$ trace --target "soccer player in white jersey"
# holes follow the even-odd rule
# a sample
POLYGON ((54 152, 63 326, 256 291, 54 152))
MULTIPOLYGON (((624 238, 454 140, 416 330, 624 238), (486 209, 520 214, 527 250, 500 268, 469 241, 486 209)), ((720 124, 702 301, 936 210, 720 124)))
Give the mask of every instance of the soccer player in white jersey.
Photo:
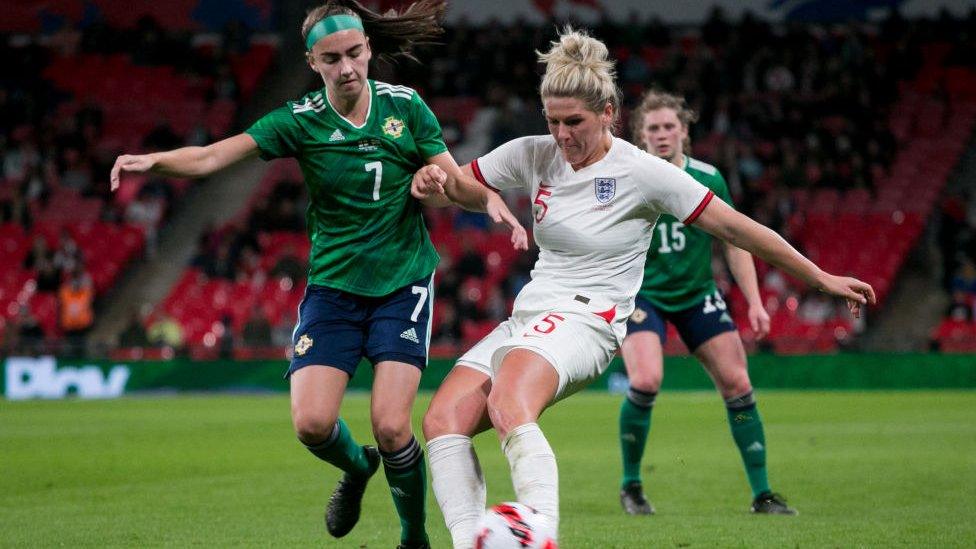
MULTIPOLYGON (((584 33, 567 28, 540 59, 548 65, 539 91, 551 135, 523 137, 503 145, 463 168, 492 189, 524 188, 534 201, 534 235, 541 250, 531 280, 517 296, 511 316, 460 358, 435 395, 423 422, 435 494, 456 548, 473 546, 475 527, 485 508, 485 485, 471 441, 472 435, 494 426, 509 463, 517 500, 537 510, 558 527, 558 475, 554 453, 536 422, 544 409, 585 386, 605 370, 625 335, 626 320, 632 312, 657 216, 667 213, 749 251, 824 292, 846 298, 853 312, 875 299, 871 286, 855 279, 827 274, 800 254, 775 233, 734 210, 681 169, 611 135, 619 111, 620 95, 606 45, 584 33)), ((443 174, 435 167, 426 167, 414 177, 414 196, 423 199, 439 192, 443 174)))

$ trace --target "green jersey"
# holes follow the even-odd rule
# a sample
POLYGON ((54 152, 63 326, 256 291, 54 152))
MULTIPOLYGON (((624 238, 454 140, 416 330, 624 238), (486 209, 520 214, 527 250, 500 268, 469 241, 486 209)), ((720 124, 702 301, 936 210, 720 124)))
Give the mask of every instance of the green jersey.
MULTIPOLYGON (((705 296, 713 294, 716 290, 711 264, 712 252, 712 237, 704 231, 691 226, 686 226, 672 216, 664 214, 658 219, 645 263, 644 278, 639 294, 661 310, 671 312, 690 308, 703 300, 705 296)), ((685 171, 695 179, 707 187, 726 203, 733 205, 725 180, 715 167, 686 156, 685 171)))
POLYGON ((432 273, 439 259, 422 219, 421 204, 410 195, 413 174, 431 157, 446 151, 437 119, 416 92, 409 88, 369 80, 370 104, 365 123, 358 127, 338 114, 330 104, 323 89, 309 93, 300 101, 290 102, 264 116, 246 131, 257 142, 262 159, 294 157, 298 160, 308 189, 309 203, 306 213, 307 230, 311 243, 309 282, 364 296, 382 296, 432 273))

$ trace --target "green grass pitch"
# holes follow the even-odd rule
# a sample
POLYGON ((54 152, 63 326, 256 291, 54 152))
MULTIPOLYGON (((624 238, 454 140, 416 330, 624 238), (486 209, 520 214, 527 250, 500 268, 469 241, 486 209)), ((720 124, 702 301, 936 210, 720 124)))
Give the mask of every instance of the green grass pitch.
MULTIPOLYGON (((772 485, 800 511, 799 517, 750 516, 748 487, 717 394, 665 392, 658 398, 645 465, 645 484, 659 514, 652 517, 624 517, 617 501, 619 459, 615 425, 620 397, 591 392, 576 395, 547 412, 541 423, 556 453, 560 469, 562 548, 729 547, 976 547, 976 392, 766 392, 757 393, 765 423, 772 485)), ((157 546, 205 546, 394 548, 398 541, 398 524, 381 472, 368 487, 361 524, 346 538, 334 541, 325 533, 321 510, 339 474, 300 448, 291 431, 287 396, 234 396, 144 397, 110 401, 0 402, 0 546, 134 547, 157 546)), ((507 466, 493 432, 475 439, 489 485, 489 503, 513 499, 507 466)), ((359 441, 368 442, 368 395, 352 394, 346 397, 343 414, 359 441)), ((434 547, 449 547, 449 536, 430 493, 428 525, 434 547)), ((421 396, 416 407, 418 423, 429 396, 421 396)))

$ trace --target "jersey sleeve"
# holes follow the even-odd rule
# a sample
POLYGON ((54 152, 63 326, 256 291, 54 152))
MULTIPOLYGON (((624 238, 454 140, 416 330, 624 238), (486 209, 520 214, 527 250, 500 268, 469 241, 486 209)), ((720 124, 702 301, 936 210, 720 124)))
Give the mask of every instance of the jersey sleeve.
POLYGON ((290 106, 286 105, 272 111, 261 118, 244 132, 249 135, 256 141, 262 159, 267 160, 285 157, 293 157, 300 153, 302 130, 296 119, 290 106))
POLYGON ((641 158, 643 176, 639 185, 645 201, 650 208, 658 213, 667 213, 682 221, 686 225, 693 223, 715 195, 710 189, 696 180, 683 170, 666 161, 650 155, 641 158))
POLYGON ((512 188, 530 188, 532 181, 532 165, 534 153, 534 141, 532 136, 520 138, 507 142, 481 157, 472 161, 471 166, 476 178, 483 184, 497 191, 512 188))
POLYGON ((449 150, 443 140, 441 127, 437 118, 418 93, 414 92, 411 101, 411 121, 410 130, 413 135, 418 151, 425 160, 449 150))

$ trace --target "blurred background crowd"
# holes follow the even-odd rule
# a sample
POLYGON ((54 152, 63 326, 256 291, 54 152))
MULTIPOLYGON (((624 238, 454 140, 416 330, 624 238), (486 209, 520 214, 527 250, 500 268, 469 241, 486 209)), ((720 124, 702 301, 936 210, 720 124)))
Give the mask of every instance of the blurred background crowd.
MULTIPOLYGON (((49 14, 50 2, 23 2, 0 25, 0 56, 6 61, 0 83, 0 347, 4 354, 50 353, 128 357, 284 357, 303 290, 309 243, 304 234, 305 190, 295 163, 277 160, 250 186, 240 206, 214 203, 202 224, 180 221, 207 182, 128 176, 118 193, 109 192, 108 172, 117 154, 206 144, 244 129, 262 113, 290 98, 274 83, 301 55, 274 24, 285 17, 269 2, 252 1, 239 14, 211 6, 211 12, 148 7, 138 13, 107 1, 61 2, 49 14), (131 302, 122 287, 177 257, 190 257, 165 279, 158 299, 131 302), (183 254, 169 252, 161 240, 179 234, 183 254), (271 96, 263 112, 253 106, 271 96)), ((905 319, 926 336, 915 344, 948 351, 976 349, 976 170, 970 149, 976 103, 976 12, 905 18, 895 8, 872 20, 821 23, 767 22, 748 12, 733 17, 716 8, 698 25, 673 24, 635 12, 622 21, 605 17, 587 26, 611 48, 626 104, 618 134, 630 139, 629 110, 650 86, 684 95, 700 117, 691 129, 692 155, 720 168, 739 209, 774 229, 824 268, 860 277, 875 286, 882 303, 857 324, 837 302, 809 292, 778 271, 759 265, 762 294, 774 326, 768 339, 758 342, 746 327, 744 300, 719 259, 714 267, 749 348, 784 353, 828 352, 859 348, 875 329, 894 333, 880 342, 896 340, 899 326, 875 322, 882 315, 905 319), (921 287, 935 314, 912 314, 921 287)), ((547 132, 536 92, 539 70, 534 54, 555 36, 557 20, 473 23, 456 16, 449 24, 442 46, 421 51, 422 64, 376 65, 371 77, 417 88, 440 119, 447 144, 460 162, 468 161, 513 137, 547 132)), ((513 253, 504 230, 491 227, 485 216, 450 208, 427 211, 428 226, 440 253, 432 342, 434 354, 455 355, 507 317, 514 295, 529 279, 536 252, 513 253)), ((532 226, 529 196, 505 194, 526 227, 532 226)), ((681 340, 673 333, 666 351, 682 352, 681 340)), ((304 90, 322 85, 302 73, 304 90)))

